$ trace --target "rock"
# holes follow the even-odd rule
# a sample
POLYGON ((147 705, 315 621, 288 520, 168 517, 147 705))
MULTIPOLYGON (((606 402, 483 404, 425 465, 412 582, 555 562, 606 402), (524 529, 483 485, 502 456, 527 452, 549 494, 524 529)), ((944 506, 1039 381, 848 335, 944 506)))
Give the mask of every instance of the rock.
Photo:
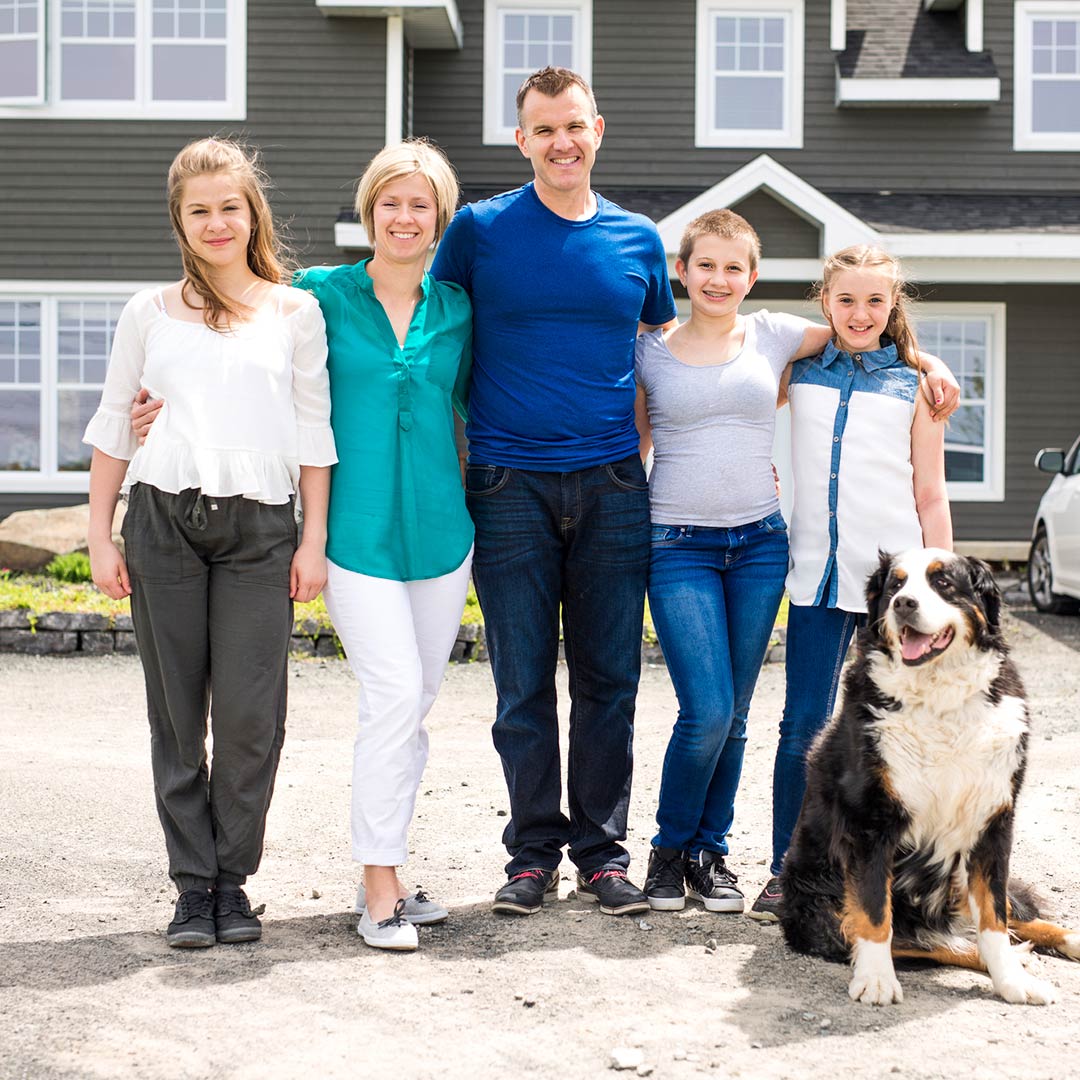
POLYGON ((78 633, 73 631, 67 632, 47 631, 39 633, 21 629, 2 629, 0 633, 0 650, 29 655, 40 655, 75 652, 78 648, 78 633))
POLYGON ((706 951, 710 952, 715 952, 718 946, 716 939, 710 938, 705 942, 705 946, 706 951))
POLYGON ((644 1063, 644 1054, 641 1049, 628 1047, 616 1047, 611 1051, 610 1062, 610 1068, 617 1071, 636 1070, 644 1063))
POLYGON ((115 648, 114 633, 110 630, 102 631, 84 631, 81 635, 81 652, 90 655, 103 655, 113 653, 115 648))
POLYGON ((97 631, 110 629, 110 620, 108 616, 92 613, 68 612, 46 612, 38 616, 37 625, 38 630, 70 630, 97 631))
POLYGON ((677 1061, 682 1061, 687 1059, 687 1051, 681 1047, 676 1049, 673 1054, 673 1059, 677 1061))
POLYGON ((30 629, 30 624, 29 613, 25 610, 21 609, 0 611, 0 629, 30 629))
POLYGON ((636 1072, 637 1076, 645 1077, 650 1076, 654 1070, 654 1065, 643 1063, 637 1067, 636 1072))
MULTIPOLYGON (((15 512, 0 522, 0 567, 27 572, 41 571, 56 555, 77 551, 86 552, 89 511, 89 503, 73 506, 15 512)), ((117 506, 113 522, 113 539, 122 548, 122 540, 119 533, 126 507, 121 501, 117 506)))
POLYGON ((317 900, 321 898, 322 894, 320 890, 313 888, 311 891, 311 899, 317 900))
POLYGON ((653 928, 651 924, 644 920, 638 920, 638 928, 643 931, 651 931, 653 928))

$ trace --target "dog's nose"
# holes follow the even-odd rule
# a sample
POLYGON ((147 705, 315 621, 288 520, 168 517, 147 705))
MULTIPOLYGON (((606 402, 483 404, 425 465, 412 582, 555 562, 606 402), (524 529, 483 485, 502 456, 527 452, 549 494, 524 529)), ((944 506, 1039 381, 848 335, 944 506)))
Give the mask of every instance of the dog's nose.
POLYGON ((893 605, 898 614, 903 615, 909 615, 915 611, 919 606, 916 598, 909 596, 902 595, 895 598, 893 605))

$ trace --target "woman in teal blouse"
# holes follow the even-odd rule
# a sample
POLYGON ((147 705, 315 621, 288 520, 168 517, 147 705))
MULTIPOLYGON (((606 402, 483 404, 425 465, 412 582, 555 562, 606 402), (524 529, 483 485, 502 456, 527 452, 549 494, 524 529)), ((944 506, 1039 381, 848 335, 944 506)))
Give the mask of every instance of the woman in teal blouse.
POLYGON ((416 949, 416 924, 444 919, 447 910, 403 886, 395 869, 407 860, 407 834, 429 746, 423 722, 435 699, 460 623, 471 563, 473 527, 465 506, 454 433, 453 407, 462 414, 471 358, 471 307, 461 287, 432 279, 426 272, 426 256, 455 211, 459 191, 452 168, 442 153, 425 141, 411 140, 379 152, 361 178, 356 206, 375 253, 359 265, 314 268, 300 273, 295 283, 318 298, 327 325, 332 421, 339 461, 333 469, 328 520, 326 604, 360 685, 352 790, 352 857, 363 865, 358 932, 369 945, 392 949, 416 949))

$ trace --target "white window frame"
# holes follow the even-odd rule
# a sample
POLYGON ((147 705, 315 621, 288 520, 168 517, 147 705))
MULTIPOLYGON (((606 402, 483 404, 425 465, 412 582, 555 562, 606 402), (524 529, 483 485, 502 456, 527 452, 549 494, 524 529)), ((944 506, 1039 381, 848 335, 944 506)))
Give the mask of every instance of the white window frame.
POLYGON ((1014 150, 1029 151, 1055 152, 1080 150, 1080 132, 1033 132, 1031 122, 1033 72, 1032 57, 1032 25, 1037 19, 1074 19, 1080 22, 1080 2, 1076 0, 1018 0, 1015 6, 1014 23, 1014 69, 1013 73, 1014 119, 1014 150))
POLYGON ((40 105, 45 101, 45 40, 46 0, 36 0, 38 31, 33 36, 17 32, 2 35, 2 41, 35 40, 36 48, 37 79, 35 91, 32 95, 6 97, 2 100, 22 107, 40 105))
POLYGON ((58 466, 59 422, 59 393, 61 386, 59 375, 58 307, 61 302, 76 300, 113 300, 121 302, 152 283, 98 282, 0 282, 0 302, 18 301, 39 303, 41 307, 40 402, 40 466, 38 470, 0 471, 0 493, 30 493, 63 494, 88 492, 89 471, 60 470, 58 466))
POLYGON ((695 146, 700 147, 739 148, 802 148, 803 136, 805 19, 804 0, 697 0, 695 108, 695 146), (754 17, 781 16, 786 22, 785 44, 786 60, 784 71, 784 126, 779 130, 726 128, 718 126, 714 106, 713 28, 715 15, 724 13, 754 17))
POLYGON ((484 22, 483 73, 483 144, 488 145, 515 145, 515 128, 506 126, 503 121, 505 103, 504 98, 502 22, 501 15, 509 9, 535 13, 576 13, 578 33, 574 42, 574 54, 570 67, 591 84, 592 74, 592 0, 486 0, 484 22))
POLYGON ((61 75, 60 65, 61 49, 60 18, 62 0, 46 0, 45 32, 41 36, 39 48, 44 64, 44 100, 39 103, 14 104, 10 98, 0 108, 0 119, 29 118, 141 120, 147 119, 176 120, 214 119, 219 120, 245 120, 247 113, 247 0, 228 0, 226 23, 227 44, 226 97, 224 101, 178 101, 156 102, 151 99, 151 72, 148 55, 152 45, 152 0, 136 0, 136 99, 132 101, 63 101, 59 100, 61 75))
MULTIPOLYGON (((988 326, 986 369, 985 373, 986 391, 982 400, 985 409, 983 453, 984 468, 982 481, 949 481, 946 488, 951 502, 1003 502, 1005 497, 1005 453, 1006 305, 1002 303, 936 302, 919 302, 913 309, 916 332, 920 321, 927 320, 955 321, 984 320, 988 326)), ((949 433, 945 431, 946 450, 950 450, 949 433)))
MULTIPOLYGON (((982 319, 988 322, 987 356, 984 439, 984 474, 982 482, 950 481, 947 485, 948 498, 953 502, 1003 502, 1005 498, 1005 454, 1006 304, 990 302, 921 302, 914 306, 915 321, 930 319, 955 321, 982 319)), ((789 411, 786 407, 778 412, 774 451, 774 459, 781 478, 781 501, 786 513, 790 513, 791 483, 789 411)), ((755 301, 747 300, 740 310, 746 314, 762 309, 791 314, 822 323, 820 308, 812 302, 788 299, 765 299, 755 301)), ((679 300, 677 305, 681 318, 689 311, 688 301, 679 300)))

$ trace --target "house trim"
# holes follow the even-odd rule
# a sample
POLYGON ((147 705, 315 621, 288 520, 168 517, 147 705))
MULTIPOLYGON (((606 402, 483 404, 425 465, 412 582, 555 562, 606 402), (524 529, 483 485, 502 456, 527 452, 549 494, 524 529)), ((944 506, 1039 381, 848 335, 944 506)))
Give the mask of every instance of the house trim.
POLYGON ((389 4, 373 0, 316 0, 316 7, 326 17, 402 18, 405 39, 411 47, 418 49, 461 49, 463 44, 463 28, 456 0, 400 0, 396 3, 389 4))
POLYGON ((842 78, 838 70, 836 81, 836 105, 841 106, 978 106, 999 101, 1001 94, 1000 78, 842 78))
POLYGON ((1080 132, 1034 132, 1031 125, 1032 95, 1034 75, 1032 68, 1032 45, 1031 30, 1034 19, 1039 16, 1080 19, 1080 3, 1075 0, 1017 0, 1014 10, 1013 29, 1014 44, 1013 69, 1013 147, 1015 151, 1038 152, 1080 151, 1080 132))
POLYGON ((843 52, 846 48, 846 0, 831 0, 830 29, 830 50, 837 52, 843 52))
POLYGON ((402 15, 389 15, 386 21, 385 106, 385 144, 389 146, 401 142, 404 128, 404 60, 405 46, 404 21, 402 15))

